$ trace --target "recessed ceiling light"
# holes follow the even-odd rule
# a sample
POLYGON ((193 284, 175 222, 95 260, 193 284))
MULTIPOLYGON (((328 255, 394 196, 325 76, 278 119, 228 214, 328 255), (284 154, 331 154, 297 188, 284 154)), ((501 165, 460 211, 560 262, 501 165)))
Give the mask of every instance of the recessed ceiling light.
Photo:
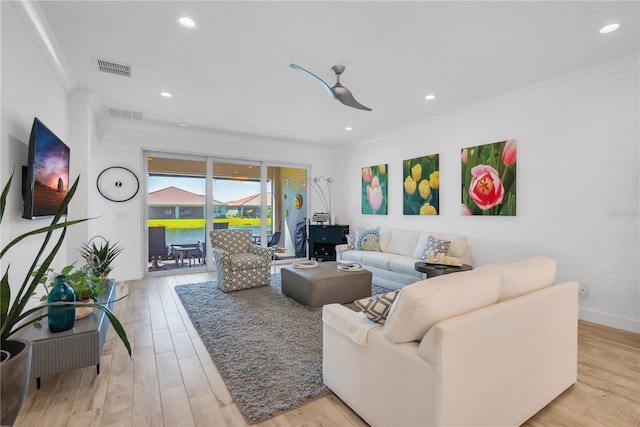
POLYGON ((612 32, 616 30, 620 27, 620 25, 616 23, 608 25, 607 25, 601 28, 599 31, 602 34, 604 34, 612 32))
POLYGON ((180 15, 176 17, 177 22, 182 26, 186 28, 192 29, 197 28, 198 25, 196 21, 192 18, 188 16, 184 15, 180 15))
POLYGON ((173 97, 173 95, 171 93, 167 92, 161 92, 160 94, 162 97, 169 98, 173 97))
POLYGON ((188 127, 189 125, 188 123, 184 122, 180 122, 179 121, 178 126, 183 127, 188 127))
POLYGON ((429 94, 425 96, 426 101, 427 100, 431 100, 435 99, 435 95, 431 94, 429 94))
POLYGON ((345 126, 345 131, 351 131, 353 128, 349 126, 347 126, 346 128, 345 126))

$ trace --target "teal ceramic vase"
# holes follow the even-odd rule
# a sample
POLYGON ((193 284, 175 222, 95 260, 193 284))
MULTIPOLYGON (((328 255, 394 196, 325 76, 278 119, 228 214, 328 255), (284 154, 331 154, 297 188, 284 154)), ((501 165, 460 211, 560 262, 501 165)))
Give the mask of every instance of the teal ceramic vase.
MULTIPOLYGON (((63 311, 59 311, 62 306, 48 306, 48 324, 51 332, 60 332, 73 328, 75 320, 75 308, 63 311)), ((47 299, 48 303, 61 302, 75 302, 76 298, 72 287, 66 282, 66 276, 59 275, 56 279, 56 283, 50 291, 47 299)))

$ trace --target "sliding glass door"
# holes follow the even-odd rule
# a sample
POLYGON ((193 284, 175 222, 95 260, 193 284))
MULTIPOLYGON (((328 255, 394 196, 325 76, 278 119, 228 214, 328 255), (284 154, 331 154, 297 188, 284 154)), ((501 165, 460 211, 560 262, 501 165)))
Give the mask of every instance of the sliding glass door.
POLYGON ((215 229, 252 229, 253 243, 274 248, 274 261, 280 264, 307 257, 307 237, 306 230, 308 206, 307 189, 307 168, 272 165, 262 162, 254 162, 149 152, 147 156, 148 189, 147 202, 148 274, 182 274, 187 267, 190 271, 213 270, 208 241, 208 231, 215 229))
POLYGON ((154 156, 147 156, 148 181, 147 212, 149 264, 148 272, 174 270, 187 267, 192 268, 204 268, 206 264, 206 232, 205 161, 154 156))
POLYGON ((260 244, 262 239, 262 229, 266 230, 265 236, 271 235, 271 180, 267 179, 265 197, 266 204, 263 206, 261 175, 261 165, 242 162, 220 161, 212 160, 214 219, 214 228, 248 229, 252 231, 253 240, 254 244, 260 244), (267 214, 263 221, 263 210, 267 214))
POLYGON ((280 236, 279 251, 276 251, 276 258, 285 260, 307 258, 307 236, 306 229, 308 209, 307 178, 307 168, 275 167, 269 169, 274 178, 276 199, 274 214, 274 218, 276 218, 277 230, 281 232, 280 236))

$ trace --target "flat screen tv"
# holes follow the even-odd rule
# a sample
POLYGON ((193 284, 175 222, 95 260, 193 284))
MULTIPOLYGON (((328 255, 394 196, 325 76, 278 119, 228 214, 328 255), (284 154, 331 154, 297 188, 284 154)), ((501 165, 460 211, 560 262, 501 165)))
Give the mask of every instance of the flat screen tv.
POLYGON ((24 205, 23 218, 30 219, 36 219, 50 217, 54 215, 69 190, 69 171, 70 149, 39 119, 35 117, 29 138, 28 159, 28 165, 23 168, 23 197, 24 205))

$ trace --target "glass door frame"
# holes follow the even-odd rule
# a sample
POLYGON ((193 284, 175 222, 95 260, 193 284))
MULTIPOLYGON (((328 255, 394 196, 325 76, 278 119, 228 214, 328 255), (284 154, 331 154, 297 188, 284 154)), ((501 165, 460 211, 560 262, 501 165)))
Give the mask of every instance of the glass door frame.
MULTIPOLYGON (((267 243, 267 213, 268 209, 267 194, 268 167, 276 167, 305 169, 308 178, 310 174, 310 164, 300 164, 286 163, 218 156, 189 154, 174 152, 150 150, 143 149, 143 173, 145 178, 143 184, 144 197, 142 211, 143 225, 142 229, 143 253, 143 276, 148 277, 163 276, 181 274, 175 270, 149 271, 148 265, 149 253, 149 206, 148 202, 149 186, 149 178, 148 157, 154 157, 159 158, 205 162, 205 244, 208 244, 208 237, 213 228, 213 219, 214 215, 213 208, 213 171, 214 163, 233 163, 260 167, 260 202, 261 206, 260 223, 260 240, 265 247, 267 243)), ((215 271, 210 251, 205 251, 205 262, 203 266, 188 269, 188 273, 194 273, 206 271, 210 272, 215 271)), ((287 260, 276 261, 275 264, 283 264, 306 258, 294 258, 287 260)), ((305 202, 307 223, 310 212, 309 204, 305 202)), ((272 185, 272 194, 276 185, 283 185, 274 181, 272 185)), ((272 223, 276 220, 272 214, 272 223)), ((187 271, 181 271, 182 275, 187 271)))
MULTIPOLYGON (((164 276, 189 273, 202 273, 210 269, 205 250, 204 259, 205 263, 201 266, 197 265, 186 270, 171 269, 154 271, 149 271, 148 265, 149 255, 149 175, 149 157, 176 160, 184 160, 196 162, 203 162, 206 169, 206 163, 207 157, 203 156, 152 150, 143 150, 143 170, 144 176, 142 187, 144 192, 143 209, 143 228, 143 240, 144 258, 142 258, 144 277, 149 277, 164 276)), ((210 222, 206 220, 212 212, 208 213, 211 208, 206 188, 207 183, 205 180, 205 204, 204 208, 205 224, 205 232, 204 241, 206 245, 208 235, 206 229, 210 222)))

